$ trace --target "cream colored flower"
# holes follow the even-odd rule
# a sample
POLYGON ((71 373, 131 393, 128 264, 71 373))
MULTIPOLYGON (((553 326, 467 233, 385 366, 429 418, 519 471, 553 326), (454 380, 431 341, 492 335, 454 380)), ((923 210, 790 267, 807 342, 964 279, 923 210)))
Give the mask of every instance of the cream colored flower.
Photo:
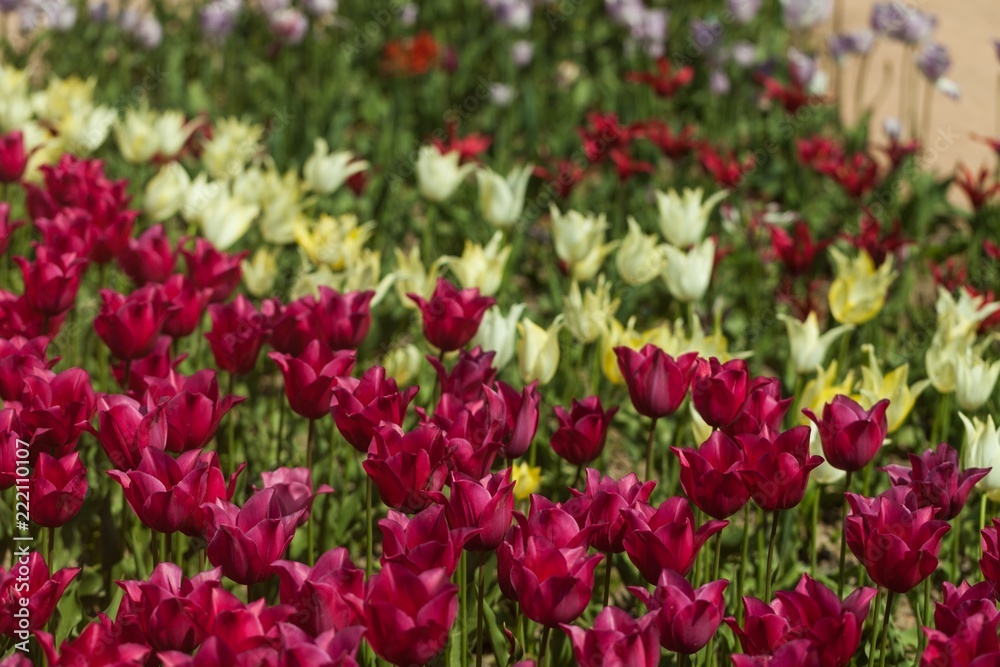
POLYGON ((126 111, 124 118, 115 122, 114 127, 114 132, 119 152, 126 161, 135 164, 144 164, 148 162, 155 156, 159 149, 159 138, 154 128, 156 113, 146 108, 131 108, 126 111))
POLYGON ((423 197, 430 201, 439 203, 449 199, 468 174, 475 168, 472 164, 459 166, 460 154, 457 150, 443 154, 433 145, 424 145, 419 150, 415 169, 417 177, 418 190, 423 197))
POLYGON ((602 273, 598 278, 596 287, 581 294, 579 284, 574 280, 571 284, 570 291, 563 308, 567 328, 577 341, 583 344, 594 342, 608 326, 608 322, 614 315, 620 305, 621 301, 612 297, 610 284, 606 282, 602 273))
POLYGON ((264 240, 275 245, 289 244, 295 241, 295 226, 297 221, 301 222, 303 218, 300 181, 296 172, 290 169, 282 178, 275 172, 269 172, 265 178, 267 189, 266 197, 262 199, 262 212, 259 222, 259 229, 264 240))
POLYGON ((177 155, 187 142, 198 125, 200 121, 196 119, 186 122, 183 112, 173 110, 169 110, 159 114, 154 123, 154 129, 158 143, 158 152, 161 156, 169 158, 177 155))
POLYGON ((616 254, 616 264, 620 278, 630 285, 635 286, 646 284, 661 274, 666 264, 664 245, 658 245, 655 235, 647 235, 643 233, 639 223, 630 215, 627 220, 628 231, 621 243, 616 254))
POLYGON ((972 348, 966 348, 965 353, 958 356, 955 368, 956 372, 956 397, 959 407, 964 411, 973 412, 983 407, 989 399, 993 392, 1000 374, 1000 361, 989 363, 983 358, 980 352, 972 348))
POLYGON ((158 222, 165 220, 177 214, 185 204, 188 191, 191 186, 191 179, 181 164, 177 162, 171 162, 162 166, 155 176, 149 180, 146 186, 143 199, 143 209, 152 220, 158 222))
POLYGON ((278 272, 277 262, 273 253, 266 247, 260 247, 253 255, 249 261, 244 259, 240 263, 243 281, 248 291, 255 297, 265 297, 271 295, 278 272))
POLYGON ((421 260, 421 254, 419 245, 415 245, 405 252, 397 248, 393 248, 396 261, 396 268, 394 272, 395 280, 394 285, 401 304, 407 308, 416 309, 419 307, 406 295, 411 293, 418 294, 426 299, 430 299, 436 286, 438 275, 443 264, 442 258, 437 259, 430 268, 426 268, 421 260))
POLYGON ((496 353, 492 364, 499 370, 501 370, 513 359, 517 344, 518 325, 523 315, 525 308, 525 304, 514 304, 505 317, 496 304, 486 311, 475 336, 470 343, 470 347, 481 346, 484 351, 492 351, 496 353))
POLYGON ((510 230, 520 217, 524 207, 527 186, 534 169, 533 165, 529 164, 519 168, 513 169, 506 179, 488 168, 477 170, 479 204, 482 215, 492 225, 503 230, 510 230))
POLYGON ((548 329, 543 328, 528 319, 523 319, 518 325, 520 337, 517 343, 518 365, 522 380, 526 383, 538 381, 540 385, 545 385, 553 378, 558 368, 560 357, 558 334, 563 325, 564 316, 559 314, 548 329))
POLYGON ((930 384, 930 380, 925 379, 908 386, 908 364, 903 364, 887 374, 883 375, 872 345, 867 344, 862 346, 862 351, 868 354, 870 364, 861 367, 862 378, 859 390, 860 398, 859 402, 866 410, 870 409, 880 400, 889 399, 890 403, 886 413, 888 433, 893 433, 902 425, 914 406, 917 398, 930 384))
POLYGON ((711 279, 715 257, 715 241, 710 237, 686 252, 670 245, 663 246, 666 257, 666 265, 662 272, 663 279, 668 289, 675 298, 686 303, 698 301, 703 298, 711 279))
POLYGON ((219 250, 226 250, 231 247, 244 236, 259 213, 259 206, 252 204, 246 204, 233 197, 227 190, 223 190, 219 195, 210 201, 201 214, 200 224, 203 235, 219 250))
POLYGON ((324 214, 314 223, 310 223, 302 218, 297 219, 293 226, 294 238, 313 264, 325 264, 335 271, 343 271, 351 258, 358 257, 373 233, 375 222, 371 221, 359 225, 357 216, 349 214, 334 217, 324 214))
POLYGON ((400 388, 407 386, 417 379, 424 360, 423 354, 413 343, 394 347, 383 358, 382 364, 385 369, 387 377, 392 377, 400 388))
POLYGON ((876 271, 872 257, 864 250, 860 250, 857 256, 852 260, 836 248, 830 248, 830 255, 835 267, 836 276, 830 287, 828 296, 831 313, 836 321, 843 324, 861 324, 871 320, 880 312, 884 305, 888 290, 897 275, 892 269, 892 256, 888 257, 876 271))
POLYGON ((703 202, 702 200, 703 192, 701 188, 696 189, 684 188, 682 197, 672 187, 667 193, 655 191, 659 215, 659 225, 664 238, 672 245, 683 248, 699 243, 702 239, 712 210, 718 202, 727 196, 728 192, 724 190, 716 192, 703 202))
POLYGON ((240 174, 245 168, 247 164, 262 148, 263 126, 244 122, 236 118, 219 120, 213 128, 213 138, 203 146, 202 163, 211 177, 221 179, 232 178, 240 174))
POLYGON ((964 414, 960 412, 959 416, 965 427, 967 443, 963 455, 963 468, 991 468, 990 472, 976 484, 977 488, 986 494, 989 499, 994 502, 1000 502, 1000 435, 991 415, 987 416, 985 422, 975 417, 971 420, 964 414))
POLYGON ((608 226, 604 214, 596 216, 592 213, 585 215, 573 210, 561 213, 553 203, 550 207, 552 219, 553 238, 556 254, 565 265, 574 280, 585 281, 592 279, 600 269, 604 259, 617 246, 617 242, 603 243, 606 230, 608 226))
POLYGON ((777 317, 785 323, 790 347, 790 359, 795 372, 799 374, 809 374, 822 364, 830 346, 836 339, 854 329, 854 325, 849 324, 836 327, 820 335, 817 315, 811 311, 803 322, 792 317, 782 314, 777 317))
POLYGON ((349 178, 355 174, 363 171, 370 166, 367 161, 359 160, 355 161, 355 156, 349 151, 338 151, 331 154, 326 139, 319 138, 314 141, 314 150, 303 166, 303 180, 306 189, 321 194, 331 194, 341 187, 349 178))
POLYGON ((497 231, 485 247, 466 239, 462 257, 448 256, 443 257, 443 264, 449 268, 464 288, 478 287, 482 295, 489 296, 495 295, 499 289, 504 276, 504 270, 512 249, 509 244, 502 247, 503 239, 503 232, 497 231))

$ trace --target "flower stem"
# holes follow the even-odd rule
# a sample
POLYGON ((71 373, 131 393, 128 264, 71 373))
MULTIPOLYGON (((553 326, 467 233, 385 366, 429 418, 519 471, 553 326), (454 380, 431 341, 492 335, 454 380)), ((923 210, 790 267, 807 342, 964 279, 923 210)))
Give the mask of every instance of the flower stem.
POLYGON ((880 645, 880 650, 879 667, 885 667, 886 649, 887 648, 888 628, 892 605, 894 598, 894 592, 888 590, 887 595, 884 616, 882 620, 882 625, 880 645))
POLYGON ((750 503, 748 502, 744 507, 743 535, 742 537, 740 566, 738 573, 738 581, 736 607, 739 620, 742 622, 742 606, 741 602, 744 594, 746 574, 746 565, 748 552, 750 529, 750 503))
POLYGON ((817 528, 819 521, 819 510, 822 499, 823 487, 816 484, 811 511, 810 550, 811 556, 810 562, 812 575, 815 579, 817 570, 818 552, 817 528))
POLYGON ((467 634, 467 552, 463 550, 460 557, 458 574, 459 578, 459 601, 460 633, 459 644, 461 647, 461 655, 459 663, 462 667, 466 667, 468 655, 466 648, 467 634))
MULTIPOLYGON (((850 487, 853 473, 852 471, 847 471, 845 481, 845 493, 843 502, 842 533, 840 537, 840 554, 838 580, 838 595, 842 600, 845 586, 845 582, 846 546, 846 522, 848 514, 848 506, 846 498, 846 493, 850 491, 850 487)), ((815 524, 813 529, 815 532, 815 524)))
POLYGON ((868 665, 872 666, 876 665, 875 660, 876 643, 878 636, 879 604, 882 594, 881 588, 878 588, 873 607, 873 611, 871 615, 871 624, 870 639, 868 653, 868 665))
POLYGON ((769 603, 771 599, 772 571, 773 554, 777 535, 779 510, 773 511, 769 543, 767 555, 766 566, 764 573, 765 581, 765 594, 764 601, 769 603))
POLYGON ((372 482, 370 477, 367 477, 366 482, 366 563, 365 567, 366 573, 366 579, 370 579, 373 565, 373 522, 372 499, 372 482))
POLYGON ((613 555, 610 551, 606 556, 605 566, 604 589, 604 607, 609 606, 610 597, 611 575, 613 555))
POLYGON ((539 647, 538 656, 537 667, 545 667, 545 660, 551 627, 545 626, 542 631, 541 642, 539 647))
POLYGON ((53 558, 55 537, 55 528, 50 526, 47 530, 47 548, 46 563, 51 573, 56 571, 53 558))
MULTIPOLYGON (((918 629, 929 625, 929 618, 930 576, 923 581, 922 592, 922 603, 918 613, 918 629)), ((915 657, 915 665, 918 665, 925 647, 926 637, 925 632, 918 632, 918 645, 915 657)))
POLYGON ((655 438, 656 425, 658 420, 657 418, 653 418, 650 425, 647 442, 646 471, 648 481, 654 478, 654 451, 653 447, 655 438))
POLYGON ((479 584, 477 618, 477 644, 476 667, 482 667, 483 643, 484 630, 483 626, 484 620, 484 613, 485 577, 486 572, 485 561, 485 552, 480 552, 479 557, 479 584))

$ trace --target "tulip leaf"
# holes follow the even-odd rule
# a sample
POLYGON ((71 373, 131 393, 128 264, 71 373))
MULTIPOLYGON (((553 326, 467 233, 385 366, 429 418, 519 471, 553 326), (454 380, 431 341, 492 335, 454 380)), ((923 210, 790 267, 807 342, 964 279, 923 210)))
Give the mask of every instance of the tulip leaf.
POLYGON ((508 660, 508 652, 507 654, 508 643, 503 633, 502 628, 498 625, 493 605, 487 603, 484 607, 484 619, 489 631, 491 643, 494 648, 494 653, 498 667, 506 667, 508 660))

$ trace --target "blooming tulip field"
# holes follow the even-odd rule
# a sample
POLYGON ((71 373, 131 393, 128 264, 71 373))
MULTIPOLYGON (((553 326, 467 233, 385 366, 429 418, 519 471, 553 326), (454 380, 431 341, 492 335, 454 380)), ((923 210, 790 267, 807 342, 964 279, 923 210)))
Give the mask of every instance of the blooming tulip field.
MULTIPOLYGON (((933 17, 912 3, 875 2, 869 26, 844 25, 842 0, 371 0, 221 0, 141 4, 74 0, 1 0, 0 92, 0 665, 215 667, 400 666, 1000 667, 1000 397, 1000 170, 998 159, 945 172, 932 109, 959 96, 933 17), (902 48, 898 117, 871 124, 857 85, 875 48, 902 48)), ((976 136, 1000 153, 1000 127, 981 127, 976 136)), ((982 44, 981 66, 999 71, 992 44, 982 44)))

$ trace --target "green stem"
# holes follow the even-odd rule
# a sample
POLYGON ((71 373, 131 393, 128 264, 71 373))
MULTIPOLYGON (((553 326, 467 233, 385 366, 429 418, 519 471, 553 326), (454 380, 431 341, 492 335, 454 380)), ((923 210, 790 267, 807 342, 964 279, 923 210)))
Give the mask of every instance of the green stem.
POLYGON ((656 426, 658 419, 654 417, 651 421, 648 435, 647 444, 646 469, 647 480, 652 480, 654 477, 654 445, 656 426))
POLYGON ((845 481, 845 496, 842 504, 843 510, 842 524, 843 528, 840 538, 840 554, 838 580, 838 596, 843 599, 846 575, 846 551, 847 547, 846 538, 846 533, 848 510, 848 504, 846 498, 846 493, 849 492, 853 473, 852 471, 847 471, 845 481))
POLYGON ((539 647, 538 656, 537 667, 545 667, 545 660, 551 627, 545 626, 542 631, 541 642, 539 647))
POLYGON ((885 606, 885 613, 882 622, 879 665, 881 667, 885 667, 885 663, 888 633, 889 620, 891 616, 892 603, 895 595, 893 591, 888 591, 885 606))
POLYGON ((613 555, 610 551, 606 556, 605 566, 604 587, 604 607, 609 606, 610 597, 611 577, 613 555))
MULTIPOLYGON (((923 581, 922 602, 918 615, 918 630, 925 626, 929 626, 930 586, 931 577, 929 576, 923 581)), ((918 632, 918 646, 916 651, 914 664, 918 665, 926 644, 926 635, 922 630, 918 632)))
POLYGON ((987 505, 988 499, 985 493, 982 493, 980 499, 979 526, 980 530, 986 526, 987 505))
POLYGON ((812 575, 815 579, 818 559, 818 542, 817 538, 819 518, 819 509, 821 504, 822 498, 823 487, 817 484, 815 490, 811 512, 810 549, 811 558, 810 563, 812 575))
POLYGON ((721 543, 722 532, 721 530, 715 534, 715 540, 714 559, 712 579, 713 581, 718 580, 721 566, 721 543))
POLYGON ((771 599, 772 573, 773 554, 777 535, 779 510, 773 511, 770 534, 765 571, 764 570, 765 584, 765 591, 764 602, 769 603, 771 599))
POLYGON ((485 575, 486 575, 485 558, 485 552, 480 552, 479 557, 479 587, 478 598, 477 621, 477 644, 476 667, 482 667, 483 644, 484 628, 483 629, 484 617, 485 575))
POLYGON ((745 588, 746 573, 750 531, 750 504, 748 501, 744 508, 744 515, 740 565, 738 573, 738 578, 736 608, 739 620, 742 621, 743 610, 742 604, 745 588))
POLYGON ((459 578, 459 599, 460 633, 459 644, 461 648, 460 666, 467 667, 468 653, 466 649, 467 631, 467 552, 463 550, 460 557, 458 574, 459 578))
POLYGON ((373 521, 372 498, 372 482, 370 476, 366 476, 366 529, 367 533, 366 538, 366 579, 370 579, 373 565, 373 521))
POLYGON ((871 616, 871 621, 870 638, 868 652, 868 665, 873 667, 876 663, 875 660, 876 644, 878 636, 878 630, 879 612, 880 608, 879 603, 882 596, 882 589, 878 587, 871 616))
MULTIPOLYGON (((312 471, 312 459, 315 436, 315 420, 309 419, 308 424, 306 455, 306 466, 308 470, 312 471)), ((307 557, 309 565, 313 565, 315 561, 314 556, 314 517, 310 516, 307 525, 307 557)))
POLYGON ((56 571, 53 557, 54 555, 55 527, 48 527, 47 532, 47 550, 46 563, 51 573, 56 571))

